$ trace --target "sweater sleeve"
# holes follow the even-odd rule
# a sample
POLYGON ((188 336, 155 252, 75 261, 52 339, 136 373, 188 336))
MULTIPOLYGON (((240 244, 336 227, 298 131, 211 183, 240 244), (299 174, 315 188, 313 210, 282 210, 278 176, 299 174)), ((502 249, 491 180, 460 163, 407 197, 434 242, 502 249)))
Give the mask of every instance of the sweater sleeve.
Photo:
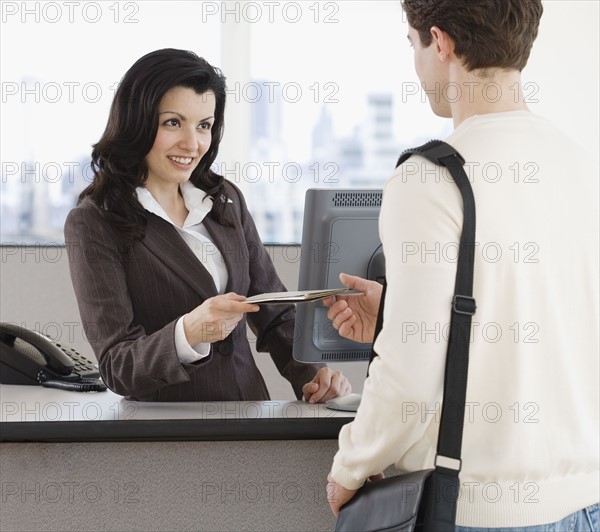
POLYGON ((413 157, 398 169, 385 186, 380 219, 380 234, 386 260, 387 293, 385 302, 383 326, 375 346, 378 357, 373 361, 364 387, 361 404, 354 421, 344 426, 339 434, 339 450, 334 459, 332 475, 337 482, 348 489, 357 489, 370 475, 382 472, 386 467, 401 460, 406 451, 419 444, 433 451, 436 441, 426 441, 434 433, 428 430, 433 422, 437 426, 443 389, 443 379, 447 346, 446 339, 456 272, 456 259, 462 224, 462 199, 450 176, 441 177, 445 171, 420 157, 413 157))

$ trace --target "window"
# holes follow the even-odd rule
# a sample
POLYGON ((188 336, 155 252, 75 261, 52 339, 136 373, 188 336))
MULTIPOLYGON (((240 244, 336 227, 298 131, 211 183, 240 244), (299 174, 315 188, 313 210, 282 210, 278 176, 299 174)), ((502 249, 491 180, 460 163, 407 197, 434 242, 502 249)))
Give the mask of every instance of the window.
POLYGON ((2 25, 1 48, 2 81, 1 162, 2 178, 0 191, 1 239, 2 244, 62 244, 64 219, 69 210, 75 205, 78 194, 91 182, 92 174, 89 164, 92 144, 98 141, 103 131, 114 92, 126 70, 141 56, 153 50, 166 47, 191 49, 217 66, 221 63, 221 25, 218 20, 200 23, 203 16, 199 2, 37 2, 2 2, 2 25))
MULTIPOLYGON (((428 135, 444 136, 452 130, 449 121, 433 117, 427 103, 418 101, 411 111, 421 118, 412 122, 402 104, 402 86, 418 91, 419 83, 412 66, 412 51, 408 45, 400 2, 371 0, 367 2, 298 2, 298 8, 283 2, 280 9, 275 8, 270 19, 264 11, 262 18, 250 23, 250 82, 260 87, 262 98, 251 102, 252 124, 261 124, 260 134, 252 137, 250 157, 262 170, 260 179, 252 180, 242 173, 239 177, 252 212, 256 214, 267 208, 278 213, 279 223, 274 242, 300 242, 305 190, 312 187, 355 187, 380 188, 391 174, 401 150, 417 143, 428 135), (273 202, 264 198, 280 198, 273 202)), ((269 234, 261 216, 256 216, 256 222, 263 239, 269 234)))
MULTIPOLYGON (((149 51, 165 47, 189 48, 223 70, 229 82, 225 132, 216 169, 242 188, 263 240, 270 243, 287 243, 300 241, 305 189, 312 187, 381 187, 389 176, 401 150, 450 133, 452 121, 434 117, 413 68, 413 52, 406 39, 407 25, 398 0, 341 0, 335 1, 263 2, 128 1, 92 2, 2 2, 2 68, 1 243, 62 243, 62 226, 80 191, 92 179, 88 162, 92 144, 100 138, 117 82, 134 61, 149 51)), ((598 2, 559 0, 545 3, 541 29, 524 76, 524 96, 530 109, 552 119, 596 154, 598 142, 598 2)))

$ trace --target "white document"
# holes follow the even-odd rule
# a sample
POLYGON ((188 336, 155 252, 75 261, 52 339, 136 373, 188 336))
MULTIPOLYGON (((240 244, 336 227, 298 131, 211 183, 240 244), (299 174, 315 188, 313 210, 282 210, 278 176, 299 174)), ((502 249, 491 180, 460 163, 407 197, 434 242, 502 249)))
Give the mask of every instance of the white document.
POLYGON ((258 304, 271 303, 295 303, 313 301, 335 295, 359 295, 363 293, 357 292, 347 288, 338 288, 336 289, 318 290, 296 291, 266 293, 253 296, 246 299, 245 302, 258 304))

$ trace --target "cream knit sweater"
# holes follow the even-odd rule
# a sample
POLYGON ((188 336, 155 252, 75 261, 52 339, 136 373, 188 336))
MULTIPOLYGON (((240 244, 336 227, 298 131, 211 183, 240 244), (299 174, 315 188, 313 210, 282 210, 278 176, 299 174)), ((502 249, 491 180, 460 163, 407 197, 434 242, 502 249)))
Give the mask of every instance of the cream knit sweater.
MULTIPOLYGON (((526 110, 470 117, 446 140, 463 155, 475 195, 477 214, 474 293, 478 308, 473 320, 457 524, 476 527, 515 527, 554 522, 599 500, 599 323, 598 172, 591 158, 550 123, 526 110)), ((380 356, 372 365, 356 420, 342 428, 333 467, 333 477, 349 490, 359 487, 367 477, 394 463, 404 472, 432 467, 437 439, 451 299, 455 281, 457 248, 463 219, 461 196, 448 172, 415 155, 397 170, 385 187, 379 228, 386 258, 388 285, 383 328, 375 347, 380 356)))

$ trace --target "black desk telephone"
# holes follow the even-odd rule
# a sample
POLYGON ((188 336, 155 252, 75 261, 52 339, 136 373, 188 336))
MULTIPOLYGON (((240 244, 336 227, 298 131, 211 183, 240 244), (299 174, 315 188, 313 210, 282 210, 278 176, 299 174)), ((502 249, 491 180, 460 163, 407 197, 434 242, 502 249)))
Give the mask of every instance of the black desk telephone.
POLYGON ((42 386, 76 391, 103 391, 107 389, 106 385, 101 381, 99 373, 93 362, 79 354, 75 349, 57 343, 38 332, 26 329, 15 324, 2 322, 0 326, 0 383, 9 384, 32 385, 41 384, 42 386))

